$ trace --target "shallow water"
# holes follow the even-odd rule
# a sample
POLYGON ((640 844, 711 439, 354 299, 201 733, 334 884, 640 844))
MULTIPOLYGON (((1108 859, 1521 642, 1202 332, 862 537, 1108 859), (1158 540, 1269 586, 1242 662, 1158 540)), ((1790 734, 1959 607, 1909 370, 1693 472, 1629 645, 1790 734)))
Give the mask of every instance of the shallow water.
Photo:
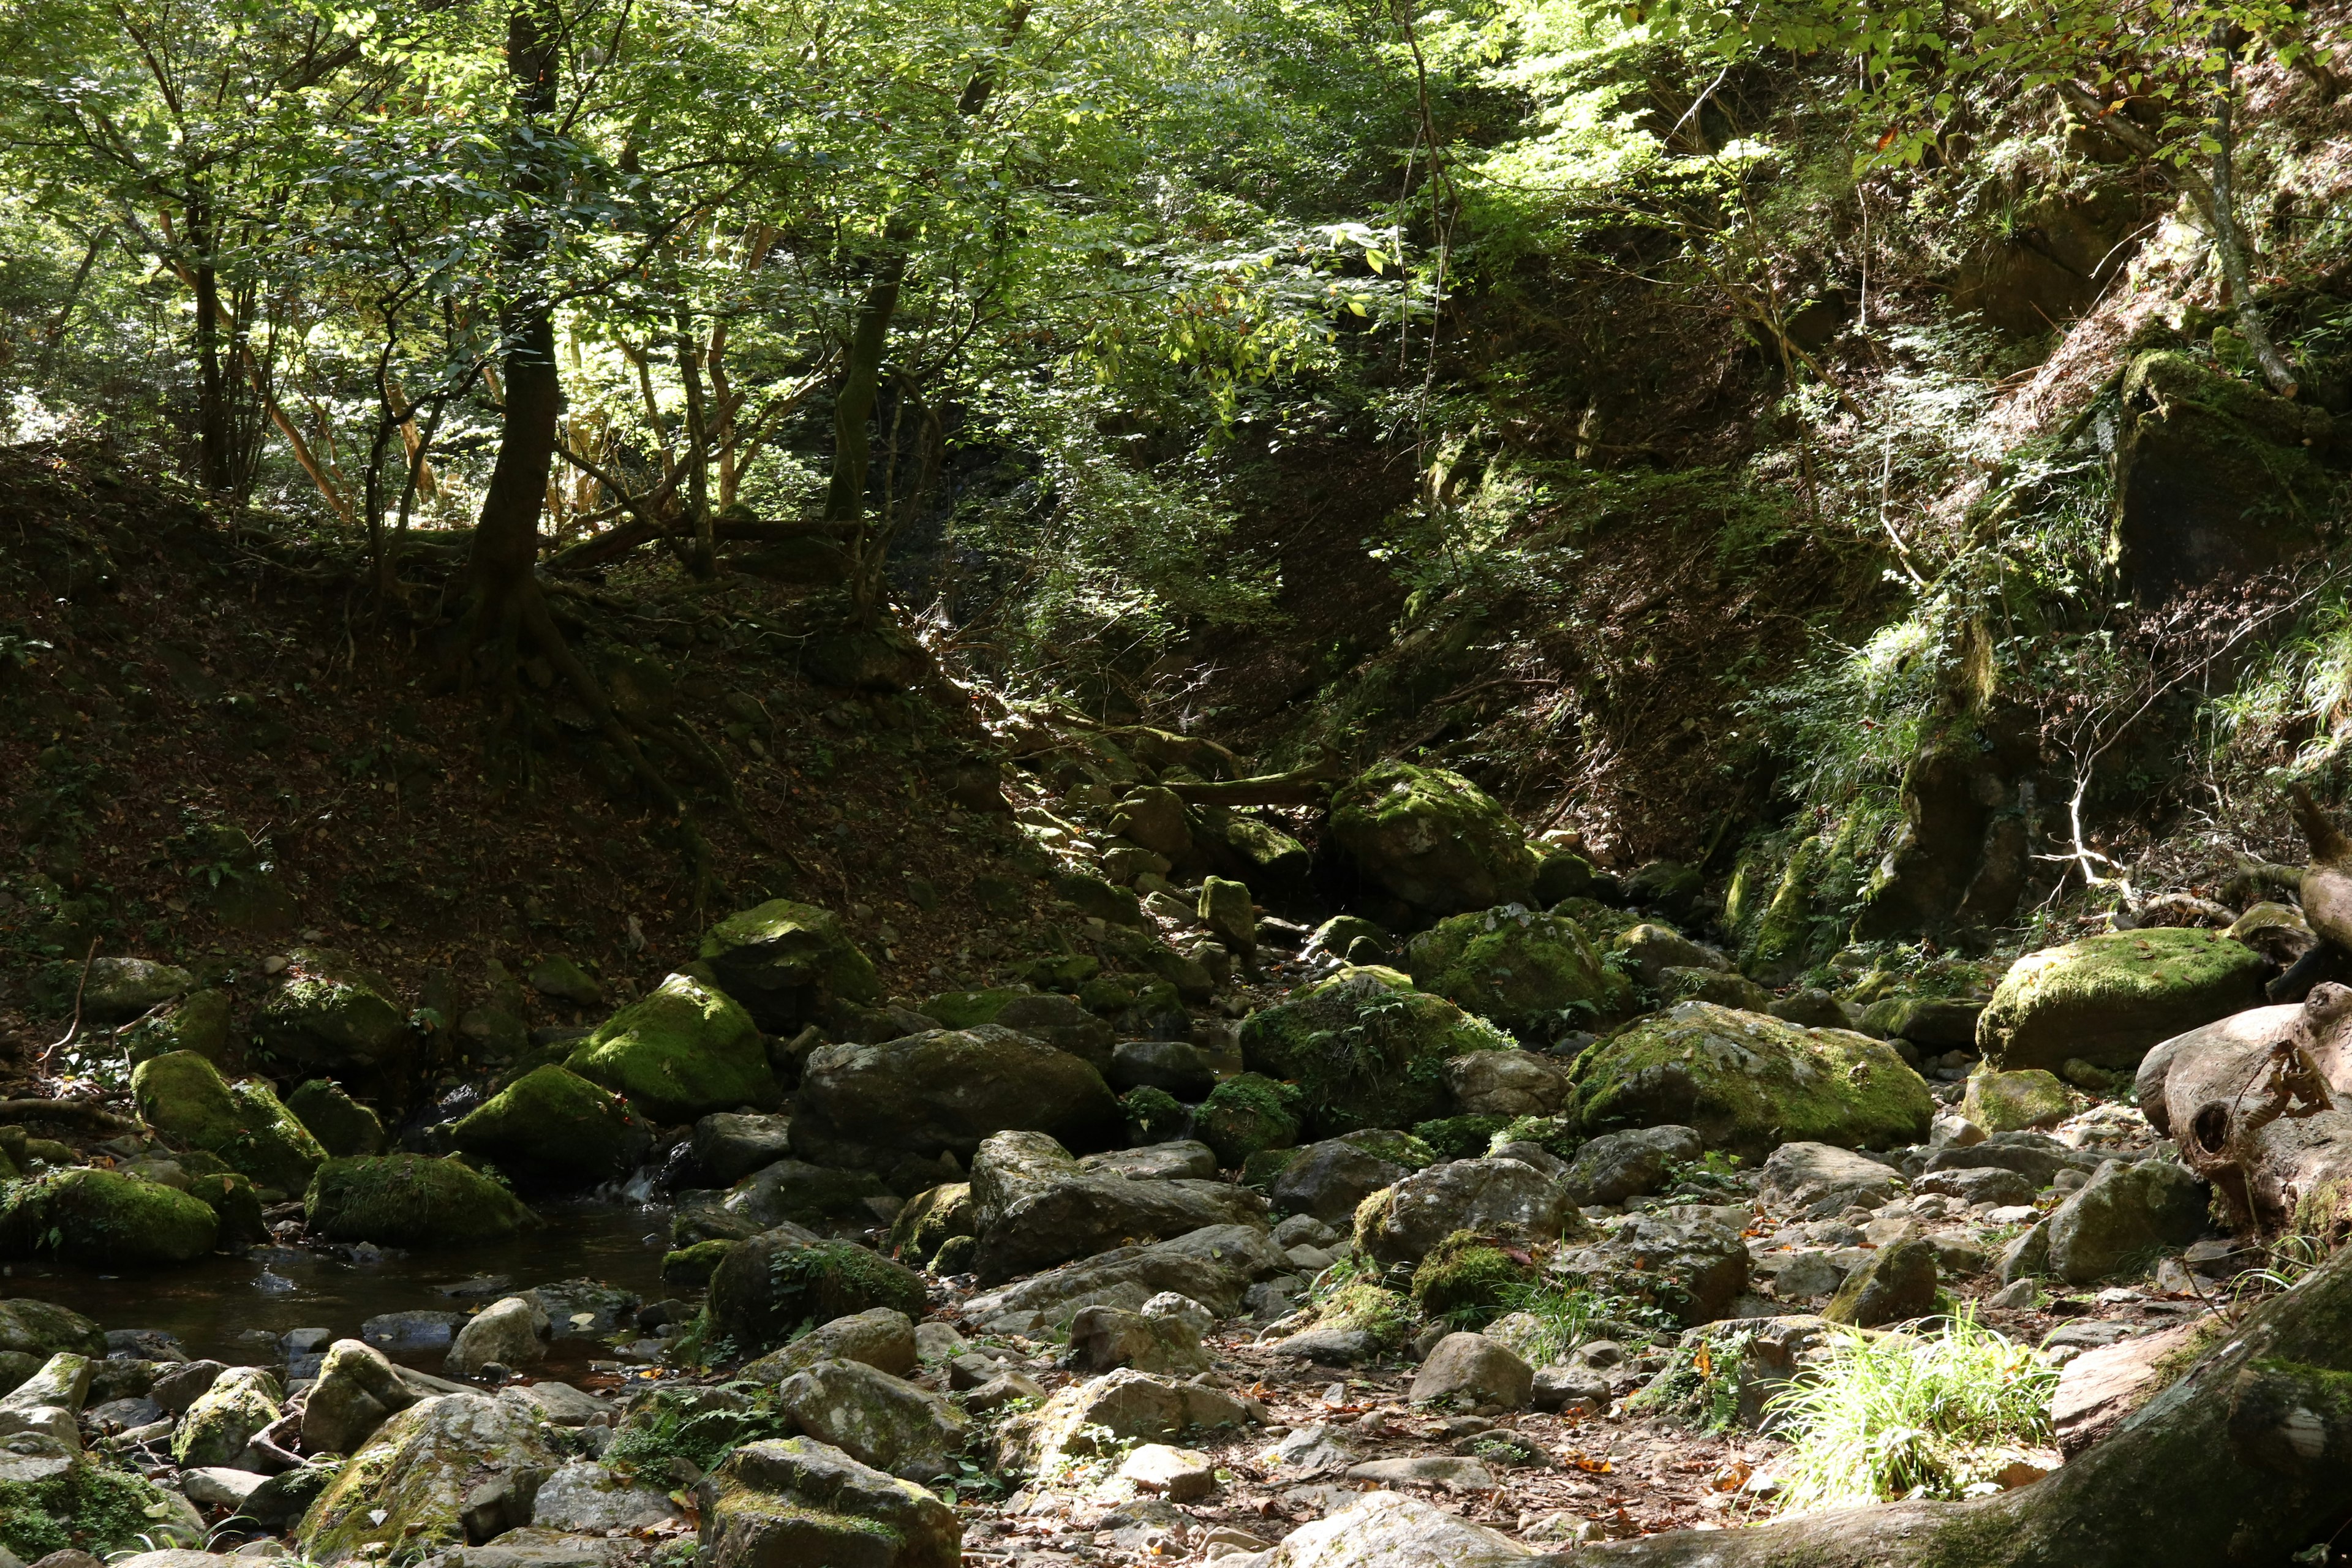
MULTIPOLYGON (((322 1326, 340 1338, 359 1338, 362 1321, 382 1313, 416 1310, 467 1311, 497 1298, 492 1294, 453 1300, 445 1288, 488 1275, 505 1278, 516 1291, 559 1280, 585 1278, 656 1301, 680 1293, 659 1279, 659 1264, 668 1244, 669 1211, 664 1206, 578 1201, 540 1205, 543 1226, 509 1240, 487 1246, 366 1255, 370 1249, 260 1247, 246 1258, 219 1255, 178 1268, 115 1275, 47 1260, 0 1266, 0 1296, 41 1299, 71 1308, 110 1330, 157 1329, 176 1336, 191 1354, 236 1364, 260 1360, 252 1333, 322 1326)), ((559 1340, 552 1353, 558 1363, 613 1355, 601 1342, 559 1340)), ((438 1373, 438 1353, 400 1358, 438 1373)))

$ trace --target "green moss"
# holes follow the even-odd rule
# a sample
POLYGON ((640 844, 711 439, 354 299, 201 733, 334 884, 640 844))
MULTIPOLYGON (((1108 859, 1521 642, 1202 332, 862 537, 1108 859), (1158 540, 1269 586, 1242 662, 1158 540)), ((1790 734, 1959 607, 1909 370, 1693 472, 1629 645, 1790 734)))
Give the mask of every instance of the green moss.
POLYGON ((1360 1129, 1342 1135, 1342 1140, 1380 1158, 1412 1170, 1418 1170, 1439 1162, 1441 1155, 1424 1141, 1411 1133, 1392 1129, 1360 1129))
POLYGON ((906 1203, 891 1226, 891 1257, 927 1264, 951 1237, 973 1235, 974 1207, 969 1182, 933 1186, 906 1203))
POLYGON ((918 1009, 947 1028, 964 1029, 992 1022, 1004 1006, 1020 997, 1033 994, 1024 988, 1008 986, 943 993, 930 997, 918 1009))
POLYGON ((703 1471, 714 1470, 730 1453, 745 1444, 788 1436, 794 1429, 792 1418, 775 1406, 773 1389, 745 1382, 731 1382, 713 1387, 662 1388, 634 1403, 615 1430, 602 1458, 605 1463, 658 1471, 672 1458, 684 1458, 703 1471))
POLYGON ((237 1252, 270 1240, 270 1234, 263 1215, 263 1205, 253 1182, 239 1173, 222 1173, 191 1176, 186 1193, 213 1211, 219 1225, 214 1247, 221 1252, 237 1252))
POLYGON ((364 1240, 405 1247, 459 1246, 502 1239, 537 1221, 504 1186, 456 1160, 404 1153, 330 1161, 319 1169, 305 1196, 307 1226, 313 1235, 334 1240, 364 1240))
POLYGON ((704 1288, 719 1266, 738 1243, 726 1239, 711 1239, 665 1253, 660 1268, 660 1275, 665 1283, 688 1288, 704 1288))
POLYGON ((1969 1079, 1963 1102, 1963 1115, 1990 1133, 2053 1126, 2071 1113, 2071 1103, 2064 1085, 2054 1074, 2035 1068, 2006 1072, 1981 1066, 1969 1079))
POLYGON ((1412 1276, 1410 1296, 1423 1316, 1462 1329, 1482 1329, 1502 1312, 1514 1293, 1536 1278, 1532 1266, 1515 1259, 1490 1237, 1460 1230, 1445 1237, 1421 1260, 1412 1276))
POLYGON ((1333 1291, 1318 1306, 1315 1327, 1366 1332, 1382 1350, 1399 1349, 1412 1333, 1414 1321, 1412 1305, 1404 1296, 1368 1281, 1360 1280, 1342 1285, 1333 1291))
POLYGON ((819 907, 778 899, 732 915, 712 926, 702 937, 697 953, 720 984, 771 1029, 788 1029, 812 1018, 833 1000, 869 1004, 879 998, 880 985, 871 963, 850 938, 835 913, 819 907))
POLYGON ((2135 1067, 2152 1045, 2259 1003, 2268 963, 2252 950, 2212 931, 2180 927, 2104 933, 2023 956, 2009 969, 1978 1022, 1978 1042, 1987 1059, 2005 1068, 2056 1068, 2071 1058, 2109 1068, 2135 1067))
POLYGON ((1646 917, 1638 911, 1609 905, 1589 897, 1566 899, 1551 906, 1548 912, 1574 921, 1596 945, 1605 947, 1624 932, 1643 922, 1646 917))
POLYGON ((184 1192, 110 1171, 83 1166, 10 1184, 0 1194, 0 1241, 16 1256, 42 1251, 100 1266, 137 1266, 188 1262, 212 1252, 220 1225, 212 1209, 184 1192))
POLYGON ((1584 1141, 1580 1131, 1580 1119, 1573 1114, 1539 1117, 1531 1116, 1514 1119, 1492 1135, 1488 1151, 1511 1143, 1531 1143, 1563 1160, 1572 1160, 1584 1141))
POLYGON ((332 1080, 312 1079, 299 1085, 286 1100, 286 1108, 303 1124, 331 1158, 382 1153, 385 1142, 383 1125, 375 1111, 355 1100, 332 1080))
POLYGON ((209 1059, 190 1050, 161 1055, 140 1064, 132 1073, 132 1091, 142 1116, 166 1138, 213 1152, 261 1185, 299 1191, 327 1154, 305 1126, 280 1102, 267 1083, 254 1079, 227 1085, 209 1059))
POLYGON ((803 1326, 821 1324, 851 1314, 886 1306, 919 1320, 925 1310, 926 1289, 920 1275, 853 1242, 830 1240, 803 1244, 773 1231, 737 1245, 712 1276, 709 1308, 714 1331, 740 1355, 756 1355, 784 1342, 803 1326))
POLYGON ((145 1016, 118 1035, 118 1042, 132 1065, 174 1051, 192 1051, 218 1062, 227 1055, 231 1005, 230 993, 218 988, 195 992, 168 1009, 145 1016))
POLYGON ((561 1067, 542 1066, 522 1076, 457 1123, 449 1132, 454 1147, 493 1163, 520 1182, 532 1185, 584 1186, 613 1179, 629 1170, 649 1142, 651 1131, 631 1113, 628 1102, 603 1087, 561 1067))
POLYGON ((328 950, 297 949, 290 980, 254 1014, 254 1028, 264 1048, 278 1057, 339 1070, 373 1070, 391 1067, 404 1056, 412 1039, 406 1016, 392 998, 392 988, 383 978, 355 965, 347 955, 328 950))
POLYGON ((103 1556, 173 1545, 200 1546, 204 1531, 192 1510, 144 1479, 97 1462, 84 1461, 46 1480, 31 1483, 0 1482, 0 1543, 27 1563, 55 1552, 71 1549, 103 1556))
POLYGON ((1843 1030, 1805 1028, 1766 1016, 1689 1001, 1637 1022, 1585 1051, 1574 1065, 1584 1131, 1590 1134, 1675 1122, 1694 1127, 1711 1146, 1760 1158, 1782 1142, 1810 1141, 1852 1147, 1885 1147, 1924 1141, 1935 1106, 1926 1084, 1887 1044, 1843 1030))
POLYGON ((1119 1100, 1132 1143, 1138 1146, 1172 1141, 1183 1137, 1189 1116, 1185 1107, 1164 1089, 1150 1086, 1140 1086, 1124 1094, 1119 1100))
POLYGON ((1483 1156, 1498 1132, 1510 1124, 1507 1119, 1489 1115, 1471 1114, 1433 1120, 1415 1124, 1412 1134, 1435 1152, 1440 1160, 1475 1159, 1483 1156))
POLYGON ((615 1013, 573 1051, 565 1065, 574 1074, 625 1095, 637 1111, 665 1126, 686 1122, 715 1111, 776 1105, 781 1096, 757 1026, 750 1015, 727 994, 690 976, 672 973, 656 991, 615 1013))
POLYGON ((1405 975, 1391 968, 1350 966, 1248 1017, 1240 1032, 1244 1059, 1254 1070, 1297 1084, 1307 1125, 1319 1138, 1367 1128, 1403 1128, 1442 1115, 1451 1102, 1443 1064, 1453 1057, 1481 1050, 1512 1048, 1513 1042, 1492 1025, 1466 1014, 1453 1002, 1414 989, 1405 975))
POLYGON ((1457 915, 1443 921, 1410 942, 1406 958, 1414 984, 1527 1039, 1544 1040, 1625 1009, 1632 1003, 1633 984, 1624 974, 1608 966, 1574 921, 1553 915, 1505 909, 1457 915))
POLYGON ((978 1242, 977 1237, 970 1236, 949 1237, 931 1259, 929 1267, 933 1273, 942 1278, 972 1272, 975 1266, 978 1242))
POLYGON ((1254 1154, 1271 1150, 1285 1150, 1296 1145, 1299 1132, 1298 1091, 1291 1086, 1254 1072, 1244 1072, 1218 1083, 1192 1118, 1194 1135, 1215 1152, 1222 1168, 1240 1168, 1254 1154))
POLYGON ((1379 763, 1335 793, 1328 827, 1333 840, 1369 877, 1408 905, 1443 914, 1528 900, 1533 894, 1538 862, 1516 820, 1492 797, 1459 773, 1398 762, 1379 763))
POLYGON ((1769 902, 1758 918, 1743 955, 1746 967, 1755 973, 1782 980, 1793 978, 1811 960, 1816 943, 1814 889, 1829 846, 1820 837, 1809 837, 1800 841, 1790 854, 1769 902))

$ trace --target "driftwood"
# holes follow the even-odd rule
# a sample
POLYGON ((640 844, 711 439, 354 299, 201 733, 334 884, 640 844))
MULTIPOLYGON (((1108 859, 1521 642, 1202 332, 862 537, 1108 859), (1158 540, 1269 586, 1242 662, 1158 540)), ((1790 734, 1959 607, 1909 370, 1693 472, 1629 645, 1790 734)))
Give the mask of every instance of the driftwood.
POLYGON ((1677 1532, 1579 1549, 1573 1563, 1661 1568, 2251 1568, 2285 1563, 2302 1549, 2334 1538, 2352 1515, 2352 1250, 2339 1253, 2294 1289, 2263 1304, 2168 1389, 2124 1420, 2114 1435, 2041 1481, 1997 1496, 1960 1502, 1910 1502, 1832 1512, 1748 1530, 1677 1532))

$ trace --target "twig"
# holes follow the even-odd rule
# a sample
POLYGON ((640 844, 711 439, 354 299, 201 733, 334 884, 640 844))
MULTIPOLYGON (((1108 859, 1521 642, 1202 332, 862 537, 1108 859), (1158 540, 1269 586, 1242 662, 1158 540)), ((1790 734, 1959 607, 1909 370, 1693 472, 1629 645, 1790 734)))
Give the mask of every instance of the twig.
POLYGON ((39 1068, 46 1072, 55 1053, 71 1044, 79 1033, 88 978, 100 945, 100 938, 93 937, 89 947, 77 987, 72 1017, 66 1034, 42 1052, 39 1068))

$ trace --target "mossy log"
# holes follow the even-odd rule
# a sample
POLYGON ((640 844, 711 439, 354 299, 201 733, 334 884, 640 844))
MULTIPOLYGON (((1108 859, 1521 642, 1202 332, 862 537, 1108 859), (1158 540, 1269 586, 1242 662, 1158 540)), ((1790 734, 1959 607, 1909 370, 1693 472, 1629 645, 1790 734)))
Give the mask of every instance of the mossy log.
POLYGON ((2352 1252, 2341 1252, 2293 1289, 2263 1304, 2168 1389, 2126 1419, 2112 1436, 2042 1480, 1997 1496, 1960 1502, 1914 1501, 1831 1512, 1748 1530, 1676 1532, 1580 1549, 1575 1562, 1655 1568, 2221 1568, 2285 1563, 2308 1546, 2333 1539, 2352 1511, 2352 1252))

